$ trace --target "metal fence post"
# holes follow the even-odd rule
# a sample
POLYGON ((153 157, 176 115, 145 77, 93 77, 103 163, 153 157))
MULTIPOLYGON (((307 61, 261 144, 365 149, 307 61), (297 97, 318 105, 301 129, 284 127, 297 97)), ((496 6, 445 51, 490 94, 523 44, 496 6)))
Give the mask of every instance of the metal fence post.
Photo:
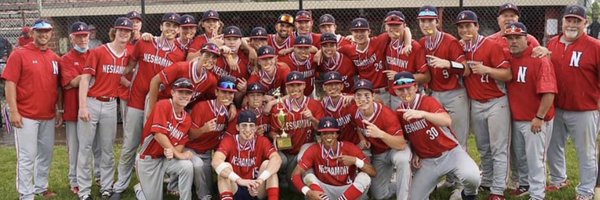
POLYGON ((302 10, 303 8, 303 0, 299 0, 299 10, 302 10))
POLYGON ((141 5, 140 3, 141 8, 141 12, 142 16, 145 16, 146 15, 145 10, 145 0, 141 0, 141 5))

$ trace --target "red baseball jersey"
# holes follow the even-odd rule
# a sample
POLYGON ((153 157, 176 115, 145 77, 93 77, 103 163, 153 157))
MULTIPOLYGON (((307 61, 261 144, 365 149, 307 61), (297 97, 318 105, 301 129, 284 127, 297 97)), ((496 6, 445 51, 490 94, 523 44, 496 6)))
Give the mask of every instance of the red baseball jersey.
POLYGON ((340 186, 349 185, 353 183, 359 169, 354 165, 347 166, 337 160, 336 158, 342 155, 353 156, 358 159, 363 160, 366 164, 370 163, 369 159, 365 156, 361 149, 349 142, 342 141, 338 141, 336 149, 328 149, 323 146, 325 145, 314 144, 307 148, 305 152, 298 162, 298 166, 304 170, 313 169, 315 175, 320 181, 329 185, 340 186))
POLYGON ((293 34, 289 34, 291 35, 281 43, 276 42, 277 34, 270 34, 268 40, 268 45, 274 48, 276 54, 279 54, 279 51, 285 49, 292 48, 295 42, 295 38, 293 34))
POLYGON ((186 43, 182 41, 180 37, 178 37, 175 41, 178 47, 184 51, 187 57, 187 53, 189 50, 190 45, 192 44, 196 37, 190 40, 186 43))
MULTIPOLYGON (((464 63, 465 59, 464 50, 457 39, 453 36, 444 32, 439 32, 436 36, 430 37, 422 37, 419 42, 424 49, 426 55, 432 55, 444 59, 460 63, 464 63)), ((455 69, 441 69, 428 66, 431 74, 431 79, 428 86, 434 91, 440 92, 457 89, 462 87, 460 83, 464 71, 455 69)))
POLYGON ((309 96, 311 95, 314 89, 315 77, 315 71, 317 64, 313 61, 314 59, 312 53, 307 60, 303 61, 299 61, 296 57, 294 51, 292 53, 278 57, 278 61, 284 63, 288 65, 291 71, 297 71, 302 73, 304 77, 306 85, 304 91, 304 95, 309 96))
POLYGON ((216 65, 211 69, 211 72, 218 76, 216 77, 228 76, 236 78, 242 78, 246 80, 248 79, 250 75, 250 71, 248 70, 252 68, 252 67, 249 62, 249 57, 248 59, 247 55, 242 52, 238 52, 238 56, 237 63, 239 70, 232 70, 228 64, 225 56, 220 56, 217 61, 216 65))
POLYGON ((22 36, 18 38, 18 45, 19 47, 23 47, 32 42, 33 42, 33 37, 24 37, 22 36))
MULTIPOLYGON (((421 119, 413 119, 407 122, 404 118, 404 112, 397 110, 397 116, 400 120, 404 134, 409 142, 413 151, 421 158, 436 158, 440 156, 445 152, 455 148, 459 144, 450 128, 437 126, 423 118, 421 119)), ((399 105, 399 109, 409 109, 420 110, 432 113, 443 113, 447 112, 441 104, 433 97, 417 94, 412 107, 403 103, 399 105)))
POLYGON ((192 149, 198 153, 203 153, 217 148, 222 138, 226 132, 226 127, 228 127, 229 120, 231 116, 227 107, 217 107, 216 100, 208 100, 197 103, 193 106, 191 113, 192 123, 194 129, 198 129, 202 127, 206 123, 212 119, 217 118, 216 123, 216 131, 208 132, 203 134, 199 137, 189 142, 186 146, 192 149))
MULTIPOLYGON (((501 46, 504 54, 505 58, 510 59, 511 55, 507 39, 502 35, 505 35, 501 32, 498 32, 491 35, 487 36, 487 38, 493 41, 494 41, 501 46)), ((540 46, 540 45, 536 38, 528 33, 527 38, 528 46, 531 47, 535 47, 540 46)))
POLYGON ((62 59, 60 63, 61 85, 63 86, 63 102, 64 110, 63 119, 66 121, 78 121, 79 92, 79 88, 75 87, 68 89, 64 89, 75 78, 83 73, 83 68, 87 60, 89 53, 90 52, 80 53, 72 48, 67 54, 63 55, 62 59))
MULTIPOLYGON (((411 43, 412 47, 412 52, 408 55, 404 54, 403 55, 401 51, 404 46, 404 42, 399 40, 391 41, 387 48, 386 53, 386 69, 395 71, 400 72, 407 71, 414 74, 417 73, 425 73, 429 70, 426 64, 425 52, 421 45, 413 39, 411 43)), ((394 95, 393 82, 388 79, 388 92, 394 95)))
POLYGON ((386 47, 390 40, 388 33, 383 33, 378 36, 370 38, 367 48, 364 50, 358 50, 356 44, 347 45, 340 47, 339 52, 346 55, 352 60, 354 65, 357 70, 360 79, 367 79, 371 81, 375 89, 383 88, 387 86, 387 76, 381 71, 385 70, 384 65, 385 53, 386 47))
POLYGON ((356 74, 356 70, 354 67, 351 59, 343 54, 337 52, 335 58, 323 59, 320 64, 317 68, 317 77, 321 78, 322 74, 331 71, 335 71, 339 72, 342 76, 342 80, 344 85, 342 92, 345 93, 351 93, 354 86, 354 77, 356 74))
POLYGON ((169 47, 158 47, 156 39, 151 41, 140 41, 136 43, 132 59, 138 61, 138 66, 135 78, 133 79, 131 87, 130 99, 127 106, 143 110, 144 108, 146 96, 149 90, 149 85, 152 78, 162 70, 172 65, 177 62, 185 60, 185 53, 174 44, 169 47))
MULTIPOLYGON (((512 56, 510 60, 513 77, 512 81, 508 83, 507 87, 508 91, 508 97, 510 105, 512 120, 517 121, 530 121, 536 117, 537 111, 541 102, 542 95, 545 93, 557 93, 556 77, 554 71, 550 58, 546 57, 542 58, 535 58, 531 57, 533 47, 530 46, 520 57, 512 56)), ((545 116, 546 121, 551 120, 554 116, 554 107, 552 106, 545 116)))
POLYGON ((337 37, 337 41, 338 47, 341 47, 345 45, 349 45, 352 44, 352 41, 345 38, 345 37, 338 34, 336 35, 337 37))
MULTIPOLYGON (((472 46, 465 45, 465 56, 467 60, 482 62, 484 66, 495 68, 507 69, 511 66, 506 58, 505 58, 501 48, 497 48, 499 44, 482 36, 478 36, 478 38, 472 46)), ((479 101, 484 101, 504 96, 505 94, 505 87, 504 82, 495 80, 487 75, 481 75, 472 73, 468 76, 463 78, 468 94, 470 98, 479 101)))
POLYGON ((119 89, 121 77, 124 73, 128 65, 130 59, 130 55, 126 50, 120 55, 116 55, 110 47, 106 43, 90 51, 87 61, 83 70, 83 74, 90 74, 93 78, 93 83, 91 83, 87 96, 92 97, 119 97, 119 89))
POLYGON ((238 117, 240 113, 247 110, 251 110, 255 113, 257 117, 256 126, 257 128, 261 127, 264 131, 265 129, 264 135, 268 134, 268 131, 270 127, 270 117, 262 113, 262 108, 257 108, 259 109, 253 108, 245 107, 238 111, 237 114, 229 124, 227 128, 227 133, 231 135, 239 134, 238 133, 236 126, 238 123, 238 117))
POLYGON ((284 128, 285 131, 291 138, 293 144, 292 149, 283 151, 283 152, 294 155, 298 153, 302 145, 306 143, 314 142, 314 129, 311 120, 303 117, 302 112, 307 109, 311 111, 313 116, 317 119, 320 119, 325 116, 323 109, 318 101, 305 96, 302 102, 296 102, 289 99, 284 100, 282 104, 276 104, 271 110, 271 131, 281 135, 281 126, 277 120, 279 111, 279 109, 283 109, 283 111, 286 115, 286 122, 284 128), (292 109, 292 104, 297 104, 298 109, 296 110, 292 109))
POLYGON ((551 60, 555 69, 558 88, 558 93, 555 99, 555 107, 571 111, 589 111, 598 109, 597 103, 600 98, 600 71, 599 67, 600 59, 600 42, 594 38, 584 34, 572 43, 567 45, 559 41, 562 35, 556 36, 549 41, 547 46, 548 50, 552 52, 551 60))
POLYGON ((359 109, 356 109, 352 119, 352 122, 358 134, 363 134, 367 140, 371 143, 371 150, 373 155, 383 153, 391 148, 379 138, 372 138, 366 136, 366 124, 363 123, 362 120, 366 120, 375 125, 380 129, 388 134, 395 136, 402 136, 403 132, 399 121, 393 110, 390 109, 390 108, 379 103, 374 103, 374 112, 371 117, 368 118, 364 117, 359 109))
POLYGON ((50 49, 42 51, 31 42, 21 48, 15 49, 8 58, 6 67, 2 74, 4 80, 16 83, 16 96, 17 108, 22 116, 27 118, 41 120, 48 120, 55 117, 56 103, 58 100, 59 74, 59 69, 60 57, 50 49))
POLYGON ((165 99, 157 102, 144 126, 142 141, 140 152, 140 157, 151 156, 154 158, 159 158, 164 156, 164 149, 154 138, 155 134, 159 133, 163 134, 169 138, 170 142, 173 146, 184 145, 189 141, 188 132, 191 126, 192 122, 189 115, 184 111, 181 116, 176 116, 174 110, 172 101, 169 99, 165 99))
POLYGON ((344 106, 341 98, 338 102, 334 102, 331 97, 324 97, 321 101, 322 106, 324 109, 326 116, 330 116, 335 118, 340 128, 338 139, 340 141, 347 141, 357 145, 360 141, 358 134, 354 131, 354 127, 350 123, 352 119, 353 115, 356 111, 357 107, 354 101, 344 106))
POLYGON ((269 156, 276 152, 276 151, 271 142, 264 136, 259 136, 245 144, 241 144, 240 141, 239 135, 226 135, 221 142, 217 150, 225 155, 226 159, 225 161, 231 164, 234 172, 244 179, 256 179, 259 175, 259 168, 264 161, 269 159, 269 156))
POLYGON ((264 71, 262 69, 256 73, 252 73, 248 81, 248 84, 253 83, 259 83, 265 87, 268 92, 266 94, 272 95, 275 90, 279 89, 282 95, 286 93, 285 88, 286 77, 290 72, 289 67, 282 63, 278 63, 274 75, 270 75, 264 71))
POLYGON ((166 68, 159 73, 160 75, 161 83, 164 87, 159 98, 169 98, 173 82, 180 78, 187 78, 193 81, 194 87, 194 91, 190 102, 194 102, 198 100, 206 100, 210 98, 214 98, 215 96, 214 92, 217 88, 218 79, 215 75, 211 73, 206 70, 201 70, 199 66, 196 66, 198 61, 182 61, 174 64, 170 67, 166 68))
POLYGON ((197 52, 201 49, 204 44, 208 43, 209 39, 206 34, 202 34, 197 36, 192 40, 192 41, 187 50, 189 51, 187 52, 193 53, 197 52))

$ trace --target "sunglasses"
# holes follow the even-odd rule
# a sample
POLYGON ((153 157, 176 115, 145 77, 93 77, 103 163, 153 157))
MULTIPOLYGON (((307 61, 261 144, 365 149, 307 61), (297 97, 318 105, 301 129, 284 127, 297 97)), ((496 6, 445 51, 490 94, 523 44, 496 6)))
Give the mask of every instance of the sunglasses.
POLYGON ((508 28, 503 32, 506 34, 527 34, 526 31, 521 28, 514 26, 512 26, 508 28))
POLYGON ((415 82, 415 79, 409 78, 401 78, 399 79, 395 81, 394 80, 394 85, 402 85, 411 84, 415 82))
POLYGON ((424 11, 419 12, 418 16, 426 16, 437 17, 437 13, 433 11, 428 10, 424 10, 424 11))
POLYGON ((193 84, 189 82, 185 81, 181 82, 178 82, 173 84, 173 88, 182 88, 193 89, 193 84))
POLYGON ((386 16, 385 21, 388 22, 392 21, 397 22, 404 22, 404 19, 401 17, 396 15, 392 15, 387 17, 386 16))
POLYGON ((280 21, 278 22, 283 22, 291 24, 295 23, 294 22, 294 17, 293 17, 290 15, 284 15, 280 16, 278 20, 280 21))
POLYGON ((220 82, 219 84, 219 88, 224 89, 235 89, 235 83, 228 81, 223 81, 225 82, 220 82))

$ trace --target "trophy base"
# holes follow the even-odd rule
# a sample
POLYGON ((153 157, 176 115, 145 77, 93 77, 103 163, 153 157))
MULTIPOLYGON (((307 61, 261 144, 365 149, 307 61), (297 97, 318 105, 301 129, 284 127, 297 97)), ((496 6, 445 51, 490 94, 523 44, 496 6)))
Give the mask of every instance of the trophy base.
POLYGON ((280 138, 276 138, 276 143, 277 149, 282 150, 287 150, 292 148, 292 143, 291 138, 287 137, 278 137, 280 138))

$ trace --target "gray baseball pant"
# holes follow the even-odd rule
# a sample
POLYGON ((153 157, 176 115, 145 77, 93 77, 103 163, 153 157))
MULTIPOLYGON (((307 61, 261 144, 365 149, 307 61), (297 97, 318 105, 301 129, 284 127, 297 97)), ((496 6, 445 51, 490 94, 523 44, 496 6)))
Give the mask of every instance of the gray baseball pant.
POLYGON ((68 152, 69 166, 68 176, 69 182, 71 188, 76 187, 78 187, 77 180, 77 161, 79 145, 78 141, 77 128, 77 121, 67 121, 65 122, 66 130, 67 148, 68 152))
POLYGON ((452 124, 451 127, 453 132, 454 132, 461 147, 467 149, 467 143, 470 125, 469 124, 469 99, 466 92, 464 88, 454 90, 439 92, 433 91, 431 96, 437 99, 444 107, 446 109, 452 120, 452 124))
MULTIPOLYGON (((404 200, 408 199, 409 194, 408 194, 411 182, 411 170, 410 161, 412 157, 412 153, 409 147, 401 151, 392 149, 382 153, 371 156, 371 161, 378 174, 372 179, 370 191, 373 198, 376 199, 389 199, 396 193, 396 200, 404 200), (391 179, 395 169, 396 184, 392 184, 391 179)), ((366 154, 370 156, 370 153, 366 154)))
POLYGON ((192 194, 191 190, 192 186, 194 173, 192 163, 190 160, 184 160, 160 158, 153 159, 148 155, 144 159, 140 159, 137 155, 137 174, 141 186, 142 192, 136 194, 137 199, 142 200, 163 200, 163 181, 165 173, 177 175, 179 188, 179 200, 188 200, 192 199, 192 194))
POLYGON ((123 137, 123 144, 119 160, 118 171, 118 179, 114 186, 114 191, 117 193, 121 193, 126 190, 129 185, 131 180, 133 167, 134 165, 136 152, 139 146, 142 139, 142 134, 144 119, 144 111, 132 107, 128 107, 124 120, 125 127, 123 137))
POLYGON ((519 182, 519 186, 529 186, 529 192, 532 199, 545 199, 546 173, 546 164, 545 166, 546 151, 549 141, 549 137, 552 131, 553 121, 551 120, 546 122, 542 126, 542 131, 538 133, 531 132, 531 121, 513 121, 512 126, 512 146, 514 150, 518 170, 519 182))
POLYGON ((347 185, 337 186, 331 185, 324 183, 320 180, 312 173, 307 173, 303 180, 311 181, 310 183, 319 185, 324 191, 328 198, 332 200, 339 199, 350 186, 354 185, 358 190, 363 192, 359 199, 364 200, 368 199, 367 191, 369 188, 371 181, 371 177, 363 172, 358 172, 352 183, 347 185))
MULTIPOLYGON (((194 157, 191 160, 193 167, 193 182, 196 194, 200 200, 207 196, 211 196, 213 189, 213 170, 211 165, 212 157, 212 152, 210 151, 201 154, 197 154, 197 153, 190 149, 186 149, 186 151, 190 151, 194 153, 194 157)), ((174 174, 169 174, 171 181, 178 180, 178 177, 174 174)), ((172 184, 169 184, 169 189, 173 188, 172 184)), ((177 184, 178 189, 182 187, 177 184)))

